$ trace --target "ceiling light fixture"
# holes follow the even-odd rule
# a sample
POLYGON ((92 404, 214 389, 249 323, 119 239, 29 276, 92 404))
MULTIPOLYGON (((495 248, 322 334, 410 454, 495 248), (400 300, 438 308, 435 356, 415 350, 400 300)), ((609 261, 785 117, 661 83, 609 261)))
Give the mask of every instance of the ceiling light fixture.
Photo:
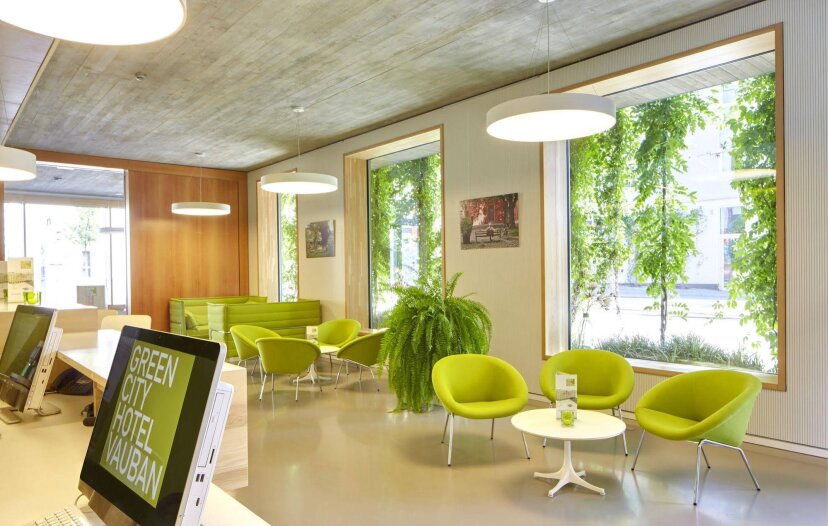
MULTIPOLYGON (((3 145, 4 141, 0 136, 0 182, 5 181, 22 181, 31 180, 36 177, 36 156, 28 151, 7 147, 3 145)), ((3 114, 4 120, 0 122, 11 124, 11 122, 6 111, 6 102, 2 84, 2 79, 0 79, 0 104, 3 108, 3 114)))
POLYGON ((602 132, 612 127, 616 122, 614 102, 598 95, 575 93, 550 93, 550 36, 549 5, 553 0, 538 0, 545 5, 545 13, 547 33, 547 94, 529 96, 508 101, 491 108, 487 113, 487 134, 500 139, 523 142, 541 142, 567 140, 591 135, 602 132))
POLYGON ((295 106, 291 109, 297 114, 297 172, 282 172, 267 174, 261 177, 261 188, 266 191, 277 193, 306 194, 316 194, 336 191, 338 187, 338 181, 336 177, 325 174, 299 171, 301 160, 301 139, 300 116, 305 110, 303 106, 295 106))
POLYGON ((98 45, 134 45, 157 41, 176 33, 185 23, 187 12, 187 0, 9 0, 0 3, 0 20, 24 29, 59 39, 98 45))
MULTIPOLYGON (((171 212, 176 215, 199 216, 220 216, 229 215, 231 211, 231 207, 229 204, 203 201, 191 201, 187 202, 176 202, 171 204, 171 212)), ((203 179, 202 174, 203 170, 202 166, 199 166, 199 199, 203 199, 203 179)), ((199 151, 194 154, 199 157, 203 157, 205 155, 199 151)))

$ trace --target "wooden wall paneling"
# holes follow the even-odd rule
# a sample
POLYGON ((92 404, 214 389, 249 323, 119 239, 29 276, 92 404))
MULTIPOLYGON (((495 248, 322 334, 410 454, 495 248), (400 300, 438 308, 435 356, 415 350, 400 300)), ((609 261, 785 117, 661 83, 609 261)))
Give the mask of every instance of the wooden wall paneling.
POLYGON ((239 266, 238 267, 238 290, 240 295, 245 295, 249 294, 249 258, 248 245, 249 241, 248 236, 248 202, 247 177, 245 173, 236 180, 236 204, 233 205, 237 224, 237 245, 239 266))
POLYGON ((231 213, 226 216, 196 218, 198 227, 198 256, 200 267, 197 273, 199 296, 211 296, 240 295, 240 262, 238 257, 239 245, 238 232, 239 226, 238 185, 233 181, 214 179, 201 179, 203 201, 227 203, 231 205, 231 213))
POLYGON ((142 172, 131 172, 129 178, 129 193, 131 296, 131 312, 151 315, 154 329, 169 330, 169 311, 168 302, 171 297, 185 297, 198 295, 200 291, 196 277, 200 269, 198 226, 198 217, 172 216, 171 207, 172 202, 196 200, 198 193, 198 179, 191 177, 178 177, 173 175, 142 172))
POLYGON ((344 203, 345 245, 344 250, 346 294, 346 317, 359 321, 363 327, 369 327, 369 289, 368 240, 367 163, 365 159, 354 156, 345 156, 344 161, 344 203))

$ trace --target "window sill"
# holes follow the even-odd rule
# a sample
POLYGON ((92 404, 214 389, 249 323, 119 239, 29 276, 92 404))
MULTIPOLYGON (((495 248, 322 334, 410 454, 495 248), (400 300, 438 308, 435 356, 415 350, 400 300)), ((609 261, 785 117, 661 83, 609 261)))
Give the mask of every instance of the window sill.
MULTIPOLYGON (((674 376, 683 373, 713 369, 713 367, 707 367, 699 365, 659 362, 637 359, 626 359, 637 373, 664 376, 674 376)), ((750 374, 758 378, 762 383, 764 389, 783 391, 786 390, 784 383, 781 383, 778 375, 740 369, 740 371, 750 374)))

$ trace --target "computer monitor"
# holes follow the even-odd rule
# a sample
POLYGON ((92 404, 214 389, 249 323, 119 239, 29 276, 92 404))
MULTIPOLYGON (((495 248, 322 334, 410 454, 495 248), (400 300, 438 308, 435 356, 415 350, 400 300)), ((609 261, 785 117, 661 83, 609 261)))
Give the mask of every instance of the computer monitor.
MULTIPOLYGON (((81 489, 90 499, 90 507, 108 524, 130 519, 143 526, 169 526, 182 524, 191 488, 196 479, 196 470, 202 445, 214 435, 214 430, 207 432, 210 413, 215 404, 217 385, 227 348, 221 343, 128 326, 122 331, 81 472, 81 489)), ((210 462, 214 461, 217 451, 211 451, 210 462)), ((199 483, 205 478, 201 473, 199 483)))
POLYGON ((57 310, 27 305, 18 305, 0 358, 0 399, 11 407, 0 409, 0 419, 8 423, 15 423, 21 421, 12 411, 22 411, 26 407, 35 375, 38 371, 41 358, 48 352, 54 352, 56 346, 48 345, 54 343, 53 334, 57 310))

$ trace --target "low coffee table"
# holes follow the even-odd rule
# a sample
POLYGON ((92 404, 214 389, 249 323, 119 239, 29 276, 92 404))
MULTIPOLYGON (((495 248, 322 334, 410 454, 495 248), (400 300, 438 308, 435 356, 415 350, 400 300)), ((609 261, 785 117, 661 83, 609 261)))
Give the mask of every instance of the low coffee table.
POLYGON ((571 441, 588 440, 599 440, 613 438, 625 431, 626 426, 621 419, 600 412, 584 410, 577 410, 577 418, 572 427, 564 427, 555 416, 555 409, 550 408, 526 411, 513 416, 511 420, 512 425, 521 432, 540 437, 564 441, 564 458, 562 467, 554 473, 545 473, 535 472, 534 477, 544 479, 558 479, 558 484, 547 493, 550 498, 569 482, 605 495, 605 490, 591 484, 583 479, 585 471, 576 472, 572 464, 571 451, 571 441))

